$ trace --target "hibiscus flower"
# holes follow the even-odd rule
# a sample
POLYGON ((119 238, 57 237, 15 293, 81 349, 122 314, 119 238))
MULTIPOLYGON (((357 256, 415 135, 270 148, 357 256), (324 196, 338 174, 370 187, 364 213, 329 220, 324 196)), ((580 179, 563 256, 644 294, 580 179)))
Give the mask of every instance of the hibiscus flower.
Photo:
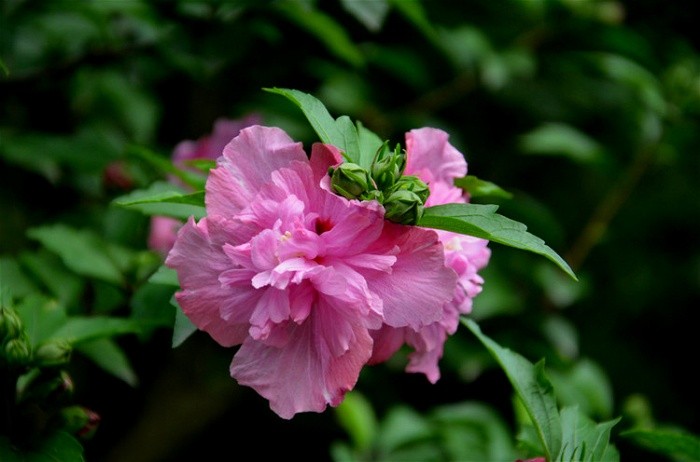
POLYGON ((216 168, 211 171, 206 186, 207 216, 197 222, 191 218, 181 229, 165 264, 177 270, 181 289, 175 296, 183 311, 198 328, 207 332, 222 346, 238 346, 229 371, 240 384, 251 387, 268 400, 273 411, 287 420, 299 412, 322 412, 328 405, 336 406, 355 385, 362 368, 372 357, 375 345, 372 333, 384 328, 420 332, 444 320, 444 306, 454 299, 458 274, 446 265, 444 246, 435 231, 412 226, 399 225, 385 220, 383 207, 375 201, 350 200, 331 192, 327 170, 343 161, 337 147, 315 143, 309 159, 302 146, 278 128, 255 126, 244 129, 224 149, 216 168))
MULTIPOLYGON (((220 157, 224 147, 231 139, 238 135, 241 129, 256 124, 260 123, 260 117, 254 113, 239 119, 233 120, 224 118, 220 118, 215 121, 212 133, 195 140, 185 140, 178 143, 173 150, 172 159, 174 165, 180 168, 187 168, 187 162, 192 160, 201 159, 215 160, 220 157)), ((183 225, 182 221, 174 218, 162 216, 152 216, 151 220, 148 241, 148 247, 163 255, 167 254, 174 244, 178 229, 183 225)), ((171 182, 184 186, 175 178, 170 178, 171 182)))

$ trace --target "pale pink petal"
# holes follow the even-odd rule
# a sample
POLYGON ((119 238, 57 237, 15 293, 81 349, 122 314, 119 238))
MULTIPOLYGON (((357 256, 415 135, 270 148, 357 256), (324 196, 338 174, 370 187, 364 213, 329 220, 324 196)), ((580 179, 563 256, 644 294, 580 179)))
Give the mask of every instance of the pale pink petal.
POLYGON ((167 255, 167 254, 173 246, 177 236, 177 232, 183 224, 183 222, 174 218, 162 216, 152 216, 150 222, 150 227, 148 239, 148 247, 152 250, 156 251, 162 255, 167 255))
POLYGON ((238 344, 244 341, 247 325, 236 325, 236 323, 248 318, 249 314, 226 322, 222 317, 222 311, 230 310, 232 302, 240 313, 245 312, 246 303, 252 303, 255 298, 254 294, 241 294, 229 286, 219 283, 219 276, 231 267, 230 259, 222 250, 229 231, 223 223, 204 219, 197 223, 192 218, 181 228, 177 239, 165 262, 167 266, 176 269, 182 290, 175 295, 183 311, 198 328, 206 331, 218 342, 226 346, 238 344))
POLYGON ((406 342, 415 349, 409 356, 409 363, 406 368, 406 372, 421 373, 425 374, 431 383, 436 383, 440 377, 440 371, 438 365, 438 361, 442 358, 444 346, 448 333, 440 323, 435 323, 431 325, 423 328, 419 332, 415 332, 409 329, 405 329, 406 335, 406 342))
POLYGON ((371 330, 370 333, 374 342, 372 355, 367 364, 376 364, 387 361, 401 348, 405 341, 404 328, 394 328, 384 324, 380 329, 371 330))
POLYGON ((290 323, 285 328, 289 330, 288 341, 283 347, 268 345, 250 338, 245 341, 234 357, 231 366, 231 375, 242 385, 251 387, 270 401, 270 408, 284 419, 291 419, 297 412, 322 412, 328 405, 337 406, 342 400, 346 392, 354 387, 362 367, 371 355, 372 340, 362 322, 355 317, 348 315, 326 300, 321 299, 305 322, 300 325, 290 323))
POLYGON ((383 312, 385 323, 393 327, 409 326, 416 329, 439 320, 442 314, 442 305, 452 299, 456 280, 456 273, 445 266, 443 247, 435 232, 417 227, 399 225, 387 222, 382 236, 374 245, 398 246, 400 251, 390 273, 368 270, 365 274, 370 290, 378 295, 383 301, 383 312))
POLYGON ((417 176, 428 184, 434 181, 452 182, 455 178, 466 176, 467 166, 464 156, 448 142, 449 134, 439 129, 427 128, 413 129, 406 134, 407 165, 404 174, 417 176))
POLYGON ((328 176, 328 170, 330 167, 334 167, 343 162, 343 157, 340 151, 337 147, 331 145, 319 143, 313 143, 310 159, 310 164, 313 171, 314 184, 317 185, 323 178, 328 176))
POLYGON ((210 172, 206 187, 206 204, 208 214, 213 215, 233 216, 251 203, 262 186, 270 180, 273 172, 295 161, 309 162, 300 142, 295 142, 281 129, 271 127, 253 126, 243 129, 224 149, 223 155, 218 161, 218 166, 210 172))

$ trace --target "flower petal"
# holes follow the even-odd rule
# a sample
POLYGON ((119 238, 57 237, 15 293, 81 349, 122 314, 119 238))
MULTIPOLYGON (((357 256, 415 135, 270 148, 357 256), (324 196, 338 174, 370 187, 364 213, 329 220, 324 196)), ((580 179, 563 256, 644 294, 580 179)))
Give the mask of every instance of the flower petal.
POLYGON ((370 290, 378 295, 383 301, 383 311, 385 323, 393 327, 409 326, 417 330, 421 327, 437 321, 441 318, 443 304, 452 299, 456 282, 456 273, 445 266, 443 247, 434 231, 416 227, 399 225, 386 222, 382 236, 373 246, 398 246, 400 251, 390 273, 368 269, 364 273, 370 290))
POLYGON ((219 158, 217 168, 211 170, 206 187, 206 207, 209 215, 233 216, 250 204, 261 187, 269 181, 273 172, 295 161, 309 162, 300 142, 295 142, 280 128, 257 126, 246 128, 224 148, 223 157, 219 158))
POLYGON ((176 297, 183 311, 198 328, 207 332, 219 343, 225 346, 237 345, 243 342, 248 328, 247 321, 250 316, 246 311, 251 312, 259 295, 252 292, 241 292, 219 281, 220 276, 232 267, 230 259, 222 250, 230 231, 223 222, 205 218, 198 223, 191 218, 178 232, 178 237, 166 260, 166 265, 177 270, 179 280, 182 290, 177 293, 176 297), (229 313, 234 306, 237 316, 232 317, 229 313), (225 312, 227 319, 223 318, 225 312))
POLYGON ((271 346, 250 338, 245 341, 234 357, 230 370, 232 376, 242 385, 251 387, 270 401, 270 408, 282 418, 291 419, 297 412, 322 412, 328 405, 335 406, 341 402, 346 392, 354 387, 362 367, 371 355, 372 341, 361 319, 344 312, 326 298, 321 298, 308 318, 300 325, 288 323, 288 342, 283 346, 271 346))
POLYGON ((465 176, 467 172, 467 164, 463 155, 448 142, 449 134, 439 129, 425 127, 412 130, 406 134, 407 165, 405 171, 406 175, 415 175, 427 183, 435 181, 442 181, 451 183, 453 179, 465 176))

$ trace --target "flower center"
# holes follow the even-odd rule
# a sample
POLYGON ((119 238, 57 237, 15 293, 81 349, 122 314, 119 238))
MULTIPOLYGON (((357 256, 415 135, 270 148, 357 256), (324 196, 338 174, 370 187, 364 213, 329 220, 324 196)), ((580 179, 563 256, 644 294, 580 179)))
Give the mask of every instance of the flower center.
POLYGON ((318 218, 315 223, 315 230, 316 234, 320 235, 326 232, 331 230, 333 227, 333 223, 329 220, 331 219, 318 218))

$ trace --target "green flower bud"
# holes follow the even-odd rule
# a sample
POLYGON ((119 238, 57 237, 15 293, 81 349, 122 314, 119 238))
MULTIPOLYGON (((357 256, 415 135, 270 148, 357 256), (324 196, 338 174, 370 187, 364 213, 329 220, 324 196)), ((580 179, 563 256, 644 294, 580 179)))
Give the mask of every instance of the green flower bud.
POLYGON ((381 203, 382 203, 384 199, 384 195, 381 191, 374 189, 372 189, 360 195, 359 199, 365 201, 375 200, 381 203))
POLYGON ((68 373, 62 370, 57 372, 56 370, 45 369, 27 384, 21 393, 19 401, 22 403, 29 402, 41 403, 43 408, 47 405, 52 406, 65 404, 72 397, 74 390, 74 385, 68 373))
POLYGON ((385 208, 385 218, 390 221, 401 224, 410 225, 415 225, 421 217, 423 213, 424 207, 420 197, 415 193, 406 189, 400 189, 389 194, 383 204, 385 208))
POLYGON ((357 199, 364 193, 369 190, 372 184, 368 172, 359 165, 346 162, 341 164, 336 168, 329 172, 331 175, 331 186, 335 192, 349 199, 357 199))
POLYGON ((390 191, 407 190, 413 192, 419 197, 424 205, 430 193, 429 187, 421 180, 415 176, 403 176, 397 180, 390 191))
POLYGON ((23 330, 22 322, 17 313, 11 308, 0 308, 0 344, 1 344, 8 340, 17 338, 23 330))
POLYGON ((71 344, 63 340, 50 340, 45 342, 44 342, 37 347, 34 354, 34 364, 38 367, 49 367, 62 366, 66 364, 70 361, 72 350, 71 344))
POLYGON ((59 424, 63 430, 87 440, 94 435, 101 420, 99 415, 93 411, 84 407, 77 405, 62 408, 59 415, 59 424))
POLYGON ((13 366, 27 366, 31 361, 31 348, 25 334, 9 340, 5 343, 3 353, 6 364, 13 366))
POLYGON ((401 151, 400 145, 397 144, 393 152, 388 149, 388 142, 385 142, 378 151, 371 166, 371 175, 378 189, 383 191, 392 187, 396 181, 400 178, 403 173, 406 163, 406 157, 405 153, 401 151))

